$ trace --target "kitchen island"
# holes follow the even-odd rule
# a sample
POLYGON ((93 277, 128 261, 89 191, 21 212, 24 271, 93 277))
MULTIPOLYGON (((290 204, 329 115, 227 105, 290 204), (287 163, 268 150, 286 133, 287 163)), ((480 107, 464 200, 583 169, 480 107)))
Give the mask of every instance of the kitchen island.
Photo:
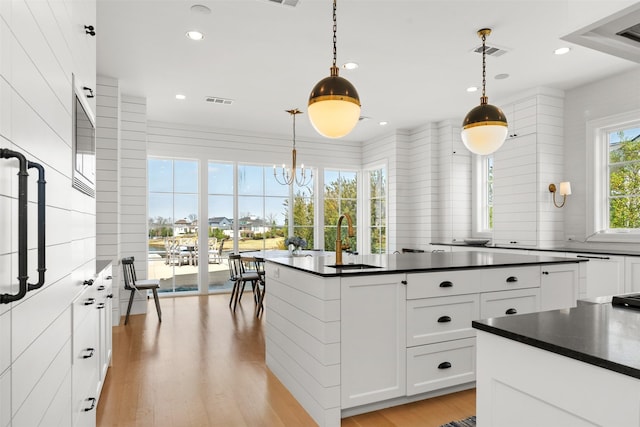
POLYGON ((541 256, 478 252, 456 253, 412 253, 392 255, 366 255, 344 260, 351 263, 336 269, 334 256, 302 257, 267 259, 266 268, 267 295, 266 338, 266 364, 320 426, 339 426, 343 417, 475 387, 475 332, 471 326, 472 320, 574 306, 578 295, 578 264, 584 260, 541 256))
POLYGON ((498 318, 472 322, 478 330, 477 339, 477 426, 549 426, 553 425, 572 426, 640 426, 640 310, 613 306, 606 301, 600 304, 579 304, 575 308, 528 314, 510 318, 498 318))

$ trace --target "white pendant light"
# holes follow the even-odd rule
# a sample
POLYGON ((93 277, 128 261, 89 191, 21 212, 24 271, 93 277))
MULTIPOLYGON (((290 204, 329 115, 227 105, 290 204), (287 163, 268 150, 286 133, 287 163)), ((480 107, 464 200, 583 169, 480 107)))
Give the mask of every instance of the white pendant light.
POLYGON ((486 48, 485 44, 486 38, 492 30, 485 28, 478 31, 478 35, 482 38, 482 51, 483 61, 482 66, 483 74, 481 104, 470 111, 465 118, 463 122, 463 128, 461 135, 464 144, 468 150, 476 154, 483 155, 491 154, 501 147, 505 141, 508 129, 507 119, 501 109, 495 106, 488 104, 488 98, 485 91, 486 81, 486 48))
POLYGON ((308 111, 311 123, 317 132, 323 136, 330 138, 340 138, 350 133, 358 122, 360 115, 361 106, 358 94, 354 86, 347 80, 338 75, 339 69, 336 64, 336 57, 337 53, 336 44, 337 21, 336 16, 336 0, 333 0, 333 64, 330 70, 330 76, 323 79, 316 84, 312 90, 309 98, 308 111))

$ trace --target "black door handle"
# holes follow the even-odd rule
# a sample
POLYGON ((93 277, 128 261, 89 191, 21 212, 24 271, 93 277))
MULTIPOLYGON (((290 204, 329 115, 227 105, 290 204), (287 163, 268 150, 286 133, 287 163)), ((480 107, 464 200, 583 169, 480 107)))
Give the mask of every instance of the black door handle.
POLYGON ((91 406, 87 408, 83 408, 83 411, 86 412, 90 411, 94 409, 96 404, 96 398, 87 398, 86 400, 87 402, 91 402, 91 406))
POLYGON ((444 288, 453 287, 453 283, 450 281, 444 281, 439 284, 439 287, 444 288))
POLYGON ((95 349, 93 348, 88 348, 84 350, 89 353, 83 355, 82 358, 85 359, 90 358, 94 355, 95 349))
POLYGON ((507 284, 508 283, 513 283, 518 282, 518 278, 514 276, 511 276, 506 279, 507 284))
POLYGON ((451 318, 452 317, 444 315, 446 316, 442 316, 436 321, 439 323, 444 323, 451 322, 451 318))
POLYGON ((514 308, 508 308, 510 309, 506 310, 505 314, 510 315, 517 314, 517 310, 514 308))
POLYGON ((95 303, 95 298, 87 298, 87 300, 85 300, 84 305, 86 306, 91 305, 95 303))
POLYGON ((438 369, 448 369, 452 367, 452 366, 450 362, 443 362, 438 365, 438 369))
POLYGON ((404 285, 407 285, 409 283, 405 280, 403 280, 400 282, 404 285))
POLYGON ((92 286, 94 284, 94 280, 92 279, 88 279, 83 282, 83 286, 84 285, 92 286))

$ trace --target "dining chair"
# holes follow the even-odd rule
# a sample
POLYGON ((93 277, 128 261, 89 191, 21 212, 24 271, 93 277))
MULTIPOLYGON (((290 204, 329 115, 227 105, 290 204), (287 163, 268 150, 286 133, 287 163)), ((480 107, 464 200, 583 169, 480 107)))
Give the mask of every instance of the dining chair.
POLYGON ((265 270, 264 258, 260 257, 255 257, 254 259, 255 271, 257 272, 259 279, 257 283, 256 291, 258 296, 257 303, 256 313, 256 317, 260 317, 260 316, 264 311, 264 306, 263 304, 266 291, 265 270))
POLYGON ((130 296, 124 324, 127 325, 134 298, 134 294, 137 292, 151 290, 153 294, 159 321, 161 322, 161 311, 157 289, 159 289, 159 279, 137 280, 134 262, 134 257, 124 257, 121 261, 123 267, 124 279, 124 285, 126 290, 130 290, 130 296))
POLYGON ((255 270, 247 268, 246 263, 252 260, 245 258, 238 254, 230 254, 228 259, 230 278, 233 282, 233 286, 229 304, 235 312, 236 307, 242 296, 247 283, 251 283, 255 303, 258 304, 257 288, 260 281, 260 274, 255 270))

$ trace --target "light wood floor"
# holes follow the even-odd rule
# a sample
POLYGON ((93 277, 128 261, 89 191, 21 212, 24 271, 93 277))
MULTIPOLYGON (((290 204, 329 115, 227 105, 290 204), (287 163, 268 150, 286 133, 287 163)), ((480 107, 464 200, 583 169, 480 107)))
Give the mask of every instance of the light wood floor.
MULTIPOLYGON (((127 326, 118 326, 113 329, 113 360, 106 379, 98 406, 97 427, 123 427, 142 426, 165 427, 196 427, 217 426, 232 427, 311 426, 315 425, 312 419, 266 367, 262 319, 255 319, 253 302, 250 294, 245 295, 235 314, 228 309, 228 294, 170 298, 161 299, 163 322, 158 323, 154 305, 149 306, 148 314, 131 316, 127 326)), ((475 413, 475 390, 471 390, 450 395, 343 419, 342 426, 415 426, 428 427, 467 417, 475 413)))

